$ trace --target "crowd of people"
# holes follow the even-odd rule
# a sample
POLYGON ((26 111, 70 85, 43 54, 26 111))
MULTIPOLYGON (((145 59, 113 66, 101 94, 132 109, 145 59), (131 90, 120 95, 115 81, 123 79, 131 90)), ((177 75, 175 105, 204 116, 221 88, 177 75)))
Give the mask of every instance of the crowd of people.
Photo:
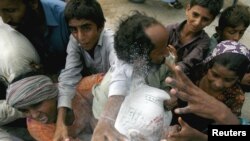
MULTIPOLYGON (((250 124, 249 119, 241 118, 241 111, 245 98, 245 94, 250 88, 250 52, 247 46, 239 42, 250 23, 250 8, 245 5, 234 4, 222 10, 224 0, 190 0, 185 7, 186 19, 175 24, 161 23, 157 19, 139 11, 134 11, 122 18, 115 32, 105 26, 106 21, 102 7, 97 0, 70 0, 66 1, 58 0, 0 0, 0 7, 0 64, 0 140, 13 141, 31 141, 35 140, 42 141, 100 141, 133 140, 148 141, 152 139, 174 141, 192 140, 203 141, 209 139, 206 132, 209 124, 250 124), (163 103, 159 103, 159 98, 154 93, 146 96, 147 102, 157 103, 163 109, 155 119, 145 118, 143 111, 138 111, 129 105, 135 91, 143 85, 165 95, 163 103), (130 122, 125 135, 118 128, 121 109, 125 106, 129 107, 123 122, 130 122), (204 28, 210 25, 218 15, 218 24, 215 28, 216 33, 209 37, 204 28), (144 127, 139 127, 138 121, 143 122, 144 127), (148 130, 152 135, 149 139, 148 130)), ((170 6, 178 9, 183 7, 179 0, 167 1, 170 6)), ((140 4, 146 0, 129 0, 140 4)), ((148 113, 154 113, 156 109, 147 108, 148 113)), ((140 101, 137 105, 144 105, 140 101)))

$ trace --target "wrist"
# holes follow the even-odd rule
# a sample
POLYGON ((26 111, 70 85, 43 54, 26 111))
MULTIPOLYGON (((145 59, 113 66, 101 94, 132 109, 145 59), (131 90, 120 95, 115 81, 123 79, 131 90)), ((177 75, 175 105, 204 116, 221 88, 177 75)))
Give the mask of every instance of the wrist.
POLYGON ((215 114, 216 118, 215 116, 215 121, 220 124, 232 124, 236 125, 241 123, 240 122, 236 115, 234 115, 228 107, 224 108, 225 110, 222 111, 224 112, 220 111, 220 114, 215 114))

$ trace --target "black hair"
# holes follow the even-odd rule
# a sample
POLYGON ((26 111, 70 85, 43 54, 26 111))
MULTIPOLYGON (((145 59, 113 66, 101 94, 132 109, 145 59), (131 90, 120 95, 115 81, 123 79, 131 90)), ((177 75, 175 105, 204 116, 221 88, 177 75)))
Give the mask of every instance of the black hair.
POLYGON ((243 23, 245 27, 248 27, 250 23, 250 13, 249 8, 248 6, 240 5, 234 5, 236 6, 231 6, 227 8, 221 13, 218 23, 218 27, 216 27, 216 30, 222 31, 226 28, 224 27, 232 27, 234 28, 238 26, 238 25, 243 23))
POLYGON ((224 2, 223 0, 190 0, 190 7, 192 7, 196 5, 203 6, 201 7, 207 8, 214 17, 214 18, 219 14, 221 9, 222 9, 224 2))
POLYGON ((250 63, 248 58, 245 56, 241 54, 229 52, 228 52, 217 56, 210 61, 206 64, 207 66, 207 70, 213 67, 215 63, 221 65, 225 67, 229 70, 235 72, 237 76, 239 76, 240 81, 248 70, 249 63, 250 63))
POLYGON ((127 17, 126 19, 122 20, 115 35, 115 42, 114 47, 117 55, 119 59, 125 61, 125 62, 133 64, 135 60, 144 58, 149 64, 150 60, 149 54, 154 47, 153 43, 151 41, 147 35, 145 33, 145 29, 155 24, 160 24, 157 20, 144 14, 134 10, 132 15, 127 17))
POLYGON ((100 28, 104 27, 105 20, 104 16, 103 11, 99 3, 95 0, 70 0, 67 4, 65 8, 65 13, 64 11, 66 21, 68 22, 72 19, 74 18, 79 19, 83 19, 92 21, 96 24, 98 28, 100 28))

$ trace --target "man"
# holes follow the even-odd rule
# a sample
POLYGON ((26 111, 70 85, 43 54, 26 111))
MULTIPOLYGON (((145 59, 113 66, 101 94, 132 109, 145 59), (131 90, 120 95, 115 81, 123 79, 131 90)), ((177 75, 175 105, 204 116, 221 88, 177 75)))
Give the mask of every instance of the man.
POLYGON ((49 74, 55 74, 59 73, 62 68, 63 68, 65 64, 66 52, 66 48, 69 38, 69 33, 67 25, 64 19, 64 11, 65 3, 59 0, 11 0, 13 1, 5 0, 0 0, 0 16, 2 17, 3 21, 11 26, 15 29, 20 32, 24 35, 29 39, 36 49, 41 59, 41 63, 44 65, 45 71, 49 74))

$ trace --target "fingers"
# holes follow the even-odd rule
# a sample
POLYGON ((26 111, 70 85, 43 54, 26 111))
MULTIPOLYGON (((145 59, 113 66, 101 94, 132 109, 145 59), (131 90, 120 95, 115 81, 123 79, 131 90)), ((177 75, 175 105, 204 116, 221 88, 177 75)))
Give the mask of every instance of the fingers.
POLYGON ((189 125, 180 117, 179 116, 178 121, 181 127, 185 127, 189 125))
POLYGON ((177 114, 184 114, 191 113, 190 107, 188 106, 181 108, 177 108, 173 111, 177 114))

